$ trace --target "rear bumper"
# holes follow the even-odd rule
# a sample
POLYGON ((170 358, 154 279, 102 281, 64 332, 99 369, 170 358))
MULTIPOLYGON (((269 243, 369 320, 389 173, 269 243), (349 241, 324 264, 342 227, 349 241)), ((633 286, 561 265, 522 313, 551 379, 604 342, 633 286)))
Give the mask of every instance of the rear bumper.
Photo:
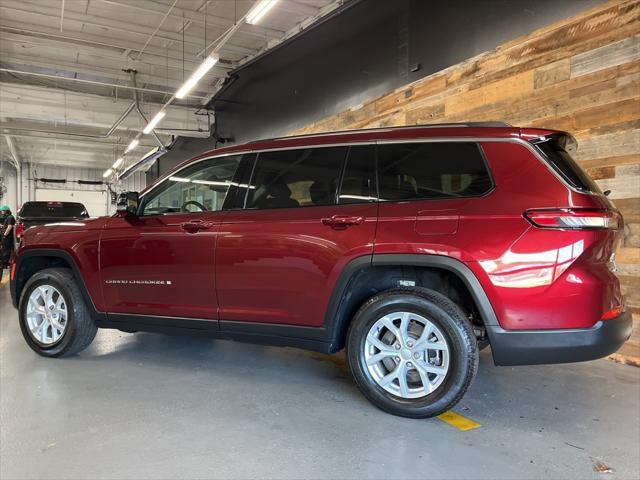
POLYGON ((630 336, 632 327, 632 318, 630 312, 625 312, 614 319, 599 322, 591 328, 585 329, 545 330, 505 330, 498 326, 487 326, 487 330, 495 364, 504 366, 563 363, 586 361, 604 357, 617 351, 630 336))

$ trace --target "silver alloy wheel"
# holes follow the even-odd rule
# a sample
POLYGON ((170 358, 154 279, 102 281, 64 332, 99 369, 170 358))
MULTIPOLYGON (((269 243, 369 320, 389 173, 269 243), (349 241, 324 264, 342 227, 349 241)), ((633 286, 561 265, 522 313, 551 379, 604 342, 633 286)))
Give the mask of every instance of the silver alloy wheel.
POLYGON ((388 392, 401 398, 414 399, 427 396, 437 389, 445 379, 449 369, 449 347, 445 336, 436 325, 420 315, 408 312, 395 312, 386 315, 375 322, 367 334, 363 353, 365 363, 369 372, 378 385, 388 392))
POLYGON ((29 332, 33 339, 42 344, 48 346, 57 343, 62 337, 66 329, 68 321, 67 305, 65 300, 61 293, 53 286, 44 284, 37 287, 32 291, 29 297, 26 310, 26 319, 29 332))

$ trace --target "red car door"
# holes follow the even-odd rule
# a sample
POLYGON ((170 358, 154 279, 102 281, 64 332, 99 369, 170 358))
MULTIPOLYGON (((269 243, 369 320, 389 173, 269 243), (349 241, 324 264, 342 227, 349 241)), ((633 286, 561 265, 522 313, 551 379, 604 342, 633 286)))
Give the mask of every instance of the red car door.
POLYGON ((138 216, 122 218, 114 217, 109 220, 103 232, 100 243, 100 262, 103 297, 108 313, 191 318, 216 320, 218 307, 216 293, 214 267, 216 238, 223 213, 222 208, 242 156, 236 155, 218 158, 201 160, 189 165, 157 185, 142 197, 138 216))
POLYGON ((244 208, 230 211, 224 218, 220 228, 216 256, 216 276, 221 321, 258 322, 313 327, 322 327, 326 307, 339 274, 351 259, 372 254, 377 215, 373 175, 374 149, 370 146, 350 147, 318 147, 303 149, 259 152, 243 203, 244 208))

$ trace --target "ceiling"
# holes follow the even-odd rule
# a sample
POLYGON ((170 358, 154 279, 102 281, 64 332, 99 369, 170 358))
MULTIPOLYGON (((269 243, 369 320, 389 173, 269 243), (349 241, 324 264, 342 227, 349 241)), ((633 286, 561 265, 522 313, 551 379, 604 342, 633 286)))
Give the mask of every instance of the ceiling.
MULTIPOLYGON (((108 168, 147 123, 134 107, 134 92, 138 98, 141 112, 148 120, 166 103, 215 46, 215 42, 255 5, 251 0, 0 0, 0 135, 0 150, 4 159, 12 161, 101 168, 108 168), (127 117, 109 133, 117 120, 129 110, 127 117), (136 90, 132 87, 135 74, 136 90)), ((212 113, 204 108, 229 72, 307 27, 340 5, 344 0, 279 0, 274 7, 257 25, 241 24, 219 49, 220 60, 198 84, 188 97, 172 102, 157 132, 158 140, 151 135, 143 135, 139 146, 125 157, 125 166, 132 163, 160 142, 168 145, 172 135, 195 136, 207 135, 212 113)))

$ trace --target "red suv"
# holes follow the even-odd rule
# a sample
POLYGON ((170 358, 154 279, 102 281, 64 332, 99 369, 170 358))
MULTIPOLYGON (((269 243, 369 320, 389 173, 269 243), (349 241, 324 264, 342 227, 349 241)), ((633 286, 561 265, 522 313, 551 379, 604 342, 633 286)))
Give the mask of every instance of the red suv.
POLYGON ((582 361, 598 358, 616 351, 631 334, 631 318, 624 308, 614 261, 623 221, 616 208, 569 156, 576 142, 566 133, 540 129, 520 129, 501 124, 452 124, 446 125, 354 131, 268 140, 210 151, 182 164, 139 195, 132 191, 122 196, 114 217, 35 227, 25 232, 12 271, 11 292, 25 340, 40 355, 55 357, 76 353, 89 345, 100 327, 128 331, 187 332, 334 353, 346 347, 349 364, 358 387, 370 401, 387 412, 408 417, 430 417, 444 412, 461 399, 477 372, 479 350, 490 344, 496 365, 511 365, 582 361))

